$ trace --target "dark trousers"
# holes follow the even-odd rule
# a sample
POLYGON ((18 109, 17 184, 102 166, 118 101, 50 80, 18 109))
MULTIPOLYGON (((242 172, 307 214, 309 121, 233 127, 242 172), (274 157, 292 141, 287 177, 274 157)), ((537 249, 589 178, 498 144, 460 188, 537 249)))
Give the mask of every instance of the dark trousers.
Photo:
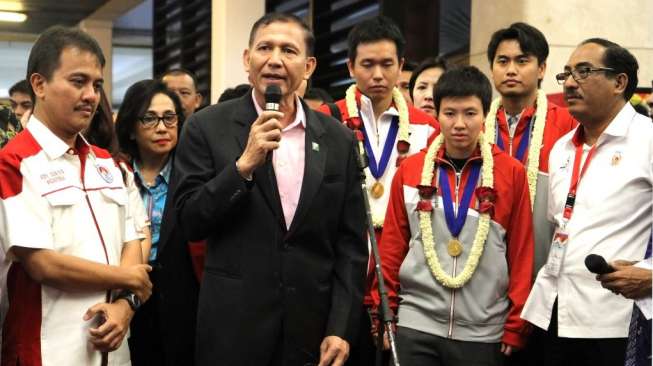
POLYGON ((459 341, 433 335, 404 327, 398 327, 397 334, 397 343, 399 359, 401 366, 503 366, 503 357, 500 351, 500 343, 487 343, 459 341))
MULTIPOLYGON (((350 354, 345 366, 375 366, 376 364, 377 350, 371 332, 371 319, 367 309, 363 307, 357 336, 354 342, 351 346, 350 354)), ((389 365, 389 361, 390 355, 389 351, 382 351, 382 361, 381 365, 385 366, 389 365)))
POLYGON ((130 328, 131 334, 128 340, 131 356, 132 366, 164 365, 163 349, 160 338, 160 332, 158 318, 158 310, 155 296, 152 296, 149 301, 145 302, 139 310, 135 314, 132 320, 130 328))
POLYGON ((551 323, 547 331, 536 327, 530 336, 526 348, 510 358, 509 365, 520 366, 564 366, 568 365, 581 366, 624 366, 627 338, 603 338, 599 339, 577 338, 568 338, 558 337, 557 310, 557 300, 553 308, 551 323))

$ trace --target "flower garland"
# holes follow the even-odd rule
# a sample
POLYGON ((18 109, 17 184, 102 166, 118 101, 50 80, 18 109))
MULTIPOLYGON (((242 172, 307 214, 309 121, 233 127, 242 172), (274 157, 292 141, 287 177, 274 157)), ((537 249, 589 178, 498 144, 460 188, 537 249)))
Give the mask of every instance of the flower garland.
MULTIPOLYGON (((393 102, 399 114, 399 124, 396 147, 398 154, 396 161, 396 167, 407 157, 410 146, 409 114, 407 105, 400 91, 395 87, 392 92, 393 102)), ((346 90, 345 99, 348 117, 346 121, 347 126, 355 132, 356 138, 360 141, 364 141, 364 136, 361 130, 362 122, 358 107, 359 102, 357 99, 357 88, 354 83, 346 90)), ((375 228, 382 228, 385 216, 385 210, 380 213, 376 212, 372 213, 372 220, 375 228)))
POLYGON ((493 206, 493 202, 496 198, 496 193, 493 188, 493 159, 490 142, 486 140, 485 135, 481 132, 479 139, 482 160, 481 173, 481 185, 476 192, 484 192, 483 197, 478 197, 485 209, 479 210, 480 216, 477 229, 469 256, 462 272, 453 278, 443 271, 435 249, 434 238, 432 226, 432 208, 430 198, 434 193, 433 180, 436 154, 444 142, 444 138, 441 133, 430 146, 425 157, 419 189, 421 198, 417 208, 419 212, 419 224, 426 261, 434 277, 445 287, 454 289, 460 288, 470 280, 477 267, 488 236, 490 224, 490 217, 493 206))
MULTIPOLYGON (((527 164, 527 175, 529 190, 531 201, 531 209, 533 209, 537 184, 538 172, 539 172, 540 152, 542 148, 542 144, 546 119, 548 108, 548 102, 545 94, 542 90, 538 90, 536 102, 535 122, 532 134, 532 139, 530 143, 527 164)), ((497 98, 492 103, 485 122, 485 134, 488 136, 494 136, 496 142, 496 137, 498 133, 496 126, 496 119, 497 113, 500 107, 501 98, 497 98)))

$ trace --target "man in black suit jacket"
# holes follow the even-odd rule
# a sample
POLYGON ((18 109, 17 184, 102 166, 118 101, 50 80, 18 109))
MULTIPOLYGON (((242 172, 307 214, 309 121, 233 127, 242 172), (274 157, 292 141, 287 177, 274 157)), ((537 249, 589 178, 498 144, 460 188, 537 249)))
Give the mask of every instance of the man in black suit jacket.
POLYGON ((254 90, 241 98, 209 107, 195 114, 186 122, 177 151, 175 166, 178 183, 173 197, 181 226, 189 241, 207 238, 207 255, 198 306, 196 360, 198 365, 343 365, 349 352, 349 343, 357 328, 361 308, 367 257, 365 238, 365 218, 355 154, 355 139, 351 132, 331 118, 312 111, 294 94, 302 79, 308 79, 315 68, 315 58, 311 56, 314 40, 309 28, 299 19, 291 15, 269 14, 255 22, 243 59, 254 90), (263 111, 265 88, 273 83, 281 88, 280 112, 263 111), (295 159, 295 165, 282 162, 281 155, 295 159))

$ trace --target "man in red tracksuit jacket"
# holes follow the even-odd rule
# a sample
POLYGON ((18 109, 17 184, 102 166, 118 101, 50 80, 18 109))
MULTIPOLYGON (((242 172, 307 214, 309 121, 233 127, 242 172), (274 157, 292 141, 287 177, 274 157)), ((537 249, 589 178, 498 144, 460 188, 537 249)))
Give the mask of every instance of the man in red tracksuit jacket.
POLYGON ((491 140, 481 134, 484 116, 490 105, 491 89, 489 81, 477 68, 469 66, 448 71, 442 76, 435 88, 435 104, 442 131, 429 148, 406 159, 399 168, 393 180, 380 250, 383 271, 391 306, 398 316, 397 333, 397 346, 402 365, 501 365, 503 358, 524 345, 526 324, 519 316, 530 290, 533 252, 533 232, 530 201, 526 175, 523 165, 492 144, 491 140))
POLYGON ((544 93, 539 87, 546 70, 546 62, 549 51, 547 40, 539 30, 525 23, 514 23, 507 28, 498 30, 493 35, 488 45, 487 53, 495 88, 502 95, 493 102, 486 119, 485 132, 499 148, 518 160, 526 167, 529 180, 534 223, 535 246, 533 280, 537 272, 546 261, 553 234, 553 224, 546 219, 548 190, 548 163, 550 151, 557 140, 575 127, 577 123, 565 108, 548 101, 544 93))

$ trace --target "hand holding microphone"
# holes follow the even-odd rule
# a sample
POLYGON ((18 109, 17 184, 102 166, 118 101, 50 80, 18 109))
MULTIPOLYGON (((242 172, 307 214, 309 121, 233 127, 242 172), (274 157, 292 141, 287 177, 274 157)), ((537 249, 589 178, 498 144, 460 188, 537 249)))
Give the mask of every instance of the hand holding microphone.
POLYGON ((281 137, 281 132, 282 126, 280 120, 284 114, 278 110, 281 98, 281 91, 278 85, 270 85, 266 88, 265 95, 265 109, 253 123, 250 130, 247 145, 243 153, 236 164, 239 172, 245 179, 251 179, 253 171, 264 163, 267 157, 269 152, 278 148, 281 137))

